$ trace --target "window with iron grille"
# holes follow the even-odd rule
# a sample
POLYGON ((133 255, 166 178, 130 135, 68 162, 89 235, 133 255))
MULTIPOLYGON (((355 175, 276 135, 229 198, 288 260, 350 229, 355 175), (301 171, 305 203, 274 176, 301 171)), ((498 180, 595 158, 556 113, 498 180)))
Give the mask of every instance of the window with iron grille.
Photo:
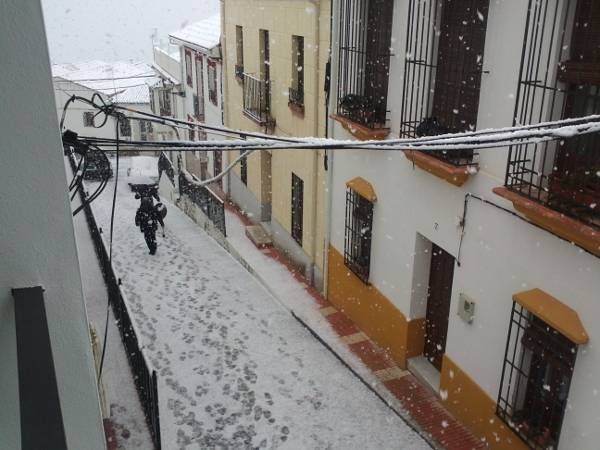
POLYGON ((289 102, 290 104, 302 107, 304 106, 304 37, 294 35, 292 38, 292 84, 289 90, 289 102))
MULTIPOLYGON (((530 0, 528 20, 522 53, 522 59, 515 111, 515 125, 531 124, 564 118, 574 118, 600 113, 600 3, 589 0, 581 0, 572 2, 549 0, 530 0)), ((566 138, 562 141, 537 144, 517 145, 510 148, 505 184, 507 188, 591 226, 600 227, 600 139, 596 133, 566 138)))
POLYGON ((189 87, 193 87, 193 63, 191 50, 185 50, 185 62, 186 78, 186 82, 189 87))
POLYGON ((94 125, 94 112, 84 112, 83 114, 83 118, 84 126, 87 127, 93 127, 94 125))
POLYGON ((207 71, 208 79, 209 100, 216 106, 218 105, 218 100, 217 77, 217 69, 216 62, 210 59, 208 59, 207 71))
POLYGON ((244 185, 247 185, 247 158, 245 157, 240 160, 240 176, 241 180, 244 185))
POLYGON ((131 123, 129 119, 125 118, 121 118, 119 121, 119 132, 121 136, 126 137, 131 137, 132 133, 131 132, 131 123))
POLYGON ((542 450, 557 448, 577 353, 577 345, 546 323, 532 314, 521 305, 515 302, 512 310, 496 412, 499 417, 527 443, 529 447, 542 450))
POLYGON ((150 140, 153 130, 152 122, 143 120, 139 122, 140 130, 140 140, 145 141, 146 141, 150 140))
POLYGON ((200 55, 196 55, 196 95, 194 99, 194 113, 199 121, 204 121, 205 114, 204 95, 204 68, 203 57, 200 55))
POLYGON ((345 265, 361 279, 364 283, 368 283, 369 278, 373 212, 373 203, 363 197, 351 188, 348 188, 346 192, 346 207, 345 230, 344 257, 345 265))
POLYGON ((236 28, 236 57, 235 74, 236 78, 242 80, 244 72, 244 61, 243 38, 243 30, 242 26, 237 25, 236 28))
MULTIPOLYGON (((403 101, 401 113, 401 134, 406 137, 414 137, 471 131, 476 129, 479 100, 489 0, 410 0, 409 5, 403 91, 403 101)), ((472 148, 449 152, 445 151, 427 152, 433 156, 455 165, 467 165, 473 163, 474 153, 472 148)))
POLYGON ((172 112, 171 107, 171 89, 159 89, 159 110, 161 116, 171 116, 172 112))
POLYGON ((291 191, 291 233, 294 240, 302 247, 303 229, 303 180, 292 172, 291 191))
POLYGON ((338 97, 337 114, 357 123, 372 128, 382 128, 386 126, 388 82, 393 8, 393 0, 340 0, 340 20, 338 66, 338 97))

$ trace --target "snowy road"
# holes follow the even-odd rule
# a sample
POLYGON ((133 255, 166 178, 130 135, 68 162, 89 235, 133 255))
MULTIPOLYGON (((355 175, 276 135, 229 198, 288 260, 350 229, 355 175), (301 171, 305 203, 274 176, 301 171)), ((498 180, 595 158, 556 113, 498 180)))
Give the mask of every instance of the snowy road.
MULTIPOLYGON (((159 237, 157 255, 149 255, 141 233, 134 227, 134 215, 138 204, 126 185, 127 160, 122 160, 116 214, 114 244, 114 265, 121 278, 130 303, 129 308, 140 331, 144 349, 158 373, 163 449, 188 448, 390 449, 427 449, 428 445, 351 374, 280 305, 261 284, 203 231, 174 206, 167 203, 166 238, 159 237)), ((99 225, 108 233, 113 184, 110 184, 93 206, 99 225)))

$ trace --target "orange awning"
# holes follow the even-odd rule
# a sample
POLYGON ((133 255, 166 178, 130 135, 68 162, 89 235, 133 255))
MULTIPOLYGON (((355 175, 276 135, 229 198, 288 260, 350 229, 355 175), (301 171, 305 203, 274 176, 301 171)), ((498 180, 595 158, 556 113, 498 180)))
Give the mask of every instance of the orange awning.
POLYGON ((377 201, 377 196, 373 187, 370 183, 361 177, 356 177, 346 183, 347 186, 364 198, 373 203, 377 201))
POLYGON ((534 315, 551 326, 573 342, 578 345, 585 344, 589 341, 588 335, 576 311, 572 309, 557 299, 546 293, 540 289, 533 289, 531 290, 513 294, 513 300, 525 308, 534 315))

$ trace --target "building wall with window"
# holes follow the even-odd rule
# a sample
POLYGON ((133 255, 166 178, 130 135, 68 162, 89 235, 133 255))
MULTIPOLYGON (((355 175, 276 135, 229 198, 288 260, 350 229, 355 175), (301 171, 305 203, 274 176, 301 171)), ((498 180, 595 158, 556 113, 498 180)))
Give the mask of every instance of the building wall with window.
MULTIPOLYGON (((295 1, 262 1, 250 3, 238 0, 226 0, 223 4, 225 113, 226 125, 233 128, 282 136, 325 136, 326 103, 323 89, 329 48, 329 29, 330 13, 329 2, 295 1)), ((247 163, 247 183, 242 183, 240 168, 234 168, 230 181, 230 197, 257 222, 269 222, 275 245, 283 249, 317 286, 322 286, 324 259, 324 189, 325 182, 324 151, 266 151, 249 155, 247 163), (303 199, 292 198, 292 177, 294 173, 303 183, 303 199), (302 209, 302 224, 295 227, 296 239, 292 235, 292 213, 294 200, 297 212, 302 209)), ((228 154, 230 161, 240 154, 228 154)))
MULTIPOLYGON (((222 70, 220 36, 221 25, 219 14, 191 24, 170 35, 170 43, 179 46, 181 65, 180 71, 183 109, 183 120, 215 126, 223 126, 222 95, 222 70)), ((214 152, 207 152, 195 151, 181 155, 183 166, 186 170, 199 179, 205 179, 213 176, 222 169, 223 165, 219 163, 219 156, 215 157, 214 152)), ((198 128, 190 132, 180 131, 184 134, 183 139, 194 140, 210 140, 221 139, 222 135, 198 128)), ((220 186, 226 190, 226 183, 221 182, 220 186)))
MULTIPOLYGON (((508 167, 519 166, 517 147, 480 150, 467 161, 450 159, 452 155, 349 150, 330 155, 330 217, 327 289, 329 301, 343 310, 374 340, 387 349, 398 363, 425 379, 427 375, 416 361, 425 359, 429 373, 438 374, 432 384, 448 408, 493 448, 519 448, 560 444, 559 448, 594 448, 598 436, 594 377, 600 372, 600 356, 592 342, 600 336, 591 318, 600 312, 596 301, 600 287, 600 252, 598 218, 593 201, 585 205, 576 195, 569 199, 557 195, 550 184, 538 184, 562 200, 554 203, 544 196, 533 197, 514 185, 507 187, 518 199, 498 188, 504 185, 508 167), (512 416, 503 421, 496 412, 500 391, 515 380, 501 375, 513 363, 533 381, 532 363, 505 354, 514 295, 534 289, 545 292, 530 307, 548 328, 569 334, 569 316, 588 337, 579 342, 570 384, 553 382, 551 364, 544 367, 546 379, 533 382, 527 392, 541 404, 534 416, 529 416, 512 390, 508 400, 512 416), (372 199, 372 225, 356 229, 352 222, 366 223, 347 201, 349 191, 372 199), (435 262, 441 251, 456 261, 444 273, 435 262), (446 299, 445 321, 439 309, 427 309, 434 299, 446 299), (569 312, 556 322, 548 314, 554 305, 569 312), (368 259, 361 246, 369 237, 368 259), (368 274, 367 283, 361 277, 364 264, 368 274), (588 239, 568 231, 583 230, 588 239), (564 209, 568 199, 578 207, 564 209)), ((541 105, 542 94, 532 95, 524 78, 543 79, 546 66, 535 68, 534 61, 551 61, 547 84, 555 87, 557 62, 570 59, 557 49, 569 50, 569 41, 550 37, 551 23, 538 36, 541 57, 529 57, 529 47, 524 48, 529 2, 512 1, 479 4, 471 18, 450 19, 440 27, 443 13, 436 17, 440 38, 459 35, 465 40, 463 51, 476 45, 460 32, 460 23, 475 19, 485 23, 484 53, 475 55, 481 75, 472 86, 480 82, 474 129, 513 126, 513 116, 527 106, 535 117, 529 123, 561 118, 564 108, 541 105)), ((420 42, 407 42, 407 36, 427 36, 427 32, 409 33, 416 23, 412 14, 429 11, 427 2, 396 0, 393 4, 385 123, 369 123, 374 106, 367 93, 360 99, 348 97, 340 109, 339 90, 332 89, 330 109, 339 116, 329 122, 330 135, 339 139, 391 138, 408 136, 402 125, 410 124, 415 135, 423 120, 431 116, 433 99, 422 92, 444 92, 423 68, 405 87, 406 75, 412 76, 415 59, 441 64, 437 52, 444 52, 434 38, 421 46, 432 53, 417 55, 406 48, 421 48, 420 42), (419 121, 412 123, 406 119, 412 110, 419 121)), ((571 1, 531 2, 529 32, 536 32, 531 20, 560 18, 571 1)), ((347 66, 334 43, 332 62, 332 86, 337 86, 347 66)), ((357 3, 352 0, 333 1, 333 42, 338 39, 344 3, 357 3)), ((468 95, 453 107, 451 93, 444 98, 461 118, 468 95)), ((450 128, 439 117, 425 125, 450 128)), ((594 186, 589 184, 584 198, 594 198, 594 186)), ((554 170, 541 161, 537 172, 554 170)), ((594 163, 585 161, 587 172, 595 173, 594 163)), ((564 27, 569 37, 573 27, 572 18, 564 27)), ((548 153, 560 154, 560 147, 549 147, 548 153)), ((422 31, 436 29, 419 21, 422 31)), ((592 152, 600 150, 588 142, 583 144, 592 152)), ((456 63, 449 68, 465 73, 456 63)), ((556 85, 563 90, 573 82, 556 85)), ((419 132, 425 135, 429 134, 423 125, 419 132)), ((545 151, 540 146, 536 158, 545 151)))

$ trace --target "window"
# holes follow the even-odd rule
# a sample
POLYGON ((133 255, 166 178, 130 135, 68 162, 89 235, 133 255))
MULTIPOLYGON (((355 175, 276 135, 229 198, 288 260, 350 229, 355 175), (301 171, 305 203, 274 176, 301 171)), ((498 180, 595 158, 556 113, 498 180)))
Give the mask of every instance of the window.
POLYGON ((131 137, 132 133, 131 132, 131 123, 129 119, 125 118, 121 118, 119 121, 119 132, 121 136, 126 137, 131 137))
POLYGON ((195 130, 194 128, 190 128, 188 131, 188 137, 189 141, 195 141, 195 130))
POLYGON ((266 30, 259 30, 259 50, 260 65, 259 63, 260 78, 244 73, 243 100, 243 110, 244 114, 262 125, 268 126, 275 124, 271 117, 271 91, 270 68, 269 53, 270 55, 269 42, 269 32, 266 30))
POLYGON ((199 121, 204 121, 204 82, 203 57, 197 54, 196 59, 196 94, 194 97, 194 113, 196 117, 199 121))
POLYGON ((156 97, 155 93, 155 89, 150 89, 150 106, 152 113, 156 114, 156 110, 155 101, 156 103, 155 97, 156 97))
POLYGON ((497 415, 532 448, 539 449, 557 448, 577 352, 577 345, 539 318, 532 314, 516 301, 513 305, 497 406, 497 415))
POLYGON ((94 112, 84 112, 83 114, 83 118, 84 126, 87 127, 93 127, 94 125, 94 112))
POLYGON ((289 101, 290 105, 294 105, 302 107, 304 106, 304 37, 300 36, 292 36, 292 68, 291 66, 292 74, 292 84, 289 90, 289 101))
POLYGON ((369 128, 383 128, 386 124, 388 82, 393 8, 393 0, 341 0, 340 5, 339 64, 338 69, 338 99, 337 114, 369 128))
POLYGON ((171 103, 171 89, 160 89, 159 92, 159 110, 161 116, 172 116, 171 103))
POLYGON ((193 74, 192 55, 191 51, 186 49, 185 52, 185 60, 186 80, 187 84, 189 87, 193 87, 193 74))
MULTIPOLYGON (((596 25, 600 23, 600 3, 589 0, 569 1, 559 14, 543 14, 553 3, 549 0, 530 3, 530 17, 522 57, 531 63, 521 69, 514 123, 523 125, 565 118, 574 118, 600 113, 600 34, 596 25), (566 45, 570 34, 572 45, 566 45)), ((511 146, 505 183, 506 188, 593 227, 600 227, 600 176, 600 137, 596 134, 576 136, 557 142, 511 146)))
POLYGON ((373 203, 363 197, 351 188, 348 188, 346 194, 346 212, 345 231, 344 254, 344 261, 347 267, 355 273, 364 283, 368 283, 369 277, 373 211, 373 203))
POLYGON ((303 227, 303 180, 293 173, 292 172, 291 193, 291 234, 293 239, 302 247, 303 227))
MULTIPOLYGON (((460 0, 436 2, 428 1, 429 7, 423 8, 421 0, 411 0, 410 5, 407 32, 407 40, 401 118, 401 135, 407 137, 424 136, 469 131, 476 129, 487 22, 489 0, 460 0)), ((428 153, 453 165, 467 165, 472 163, 474 155, 472 148, 453 152, 440 151, 428 153)))
POLYGON ((208 65, 207 69, 208 73, 208 82, 209 98, 211 102, 216 106, 218 105, 218 99, 217 76, 217 69, 216 62, 208 58, 208 65))
POLYGON ((247 157, 245 157, 240 160, 240 176, 241 180, 244 185, 247 185, 247 157))
POLYGON ((153 127, 152 122, 143 120, 139 122, 140 126, 140 140, 145 141, 151 140, 152 135, 153 131, 153 127))
POLYGON ((242 26, 236 26, 236 56, 235 75, 239 80, 243 79, 244 69, 244 61, 243 38, 243 30, 242 26))

